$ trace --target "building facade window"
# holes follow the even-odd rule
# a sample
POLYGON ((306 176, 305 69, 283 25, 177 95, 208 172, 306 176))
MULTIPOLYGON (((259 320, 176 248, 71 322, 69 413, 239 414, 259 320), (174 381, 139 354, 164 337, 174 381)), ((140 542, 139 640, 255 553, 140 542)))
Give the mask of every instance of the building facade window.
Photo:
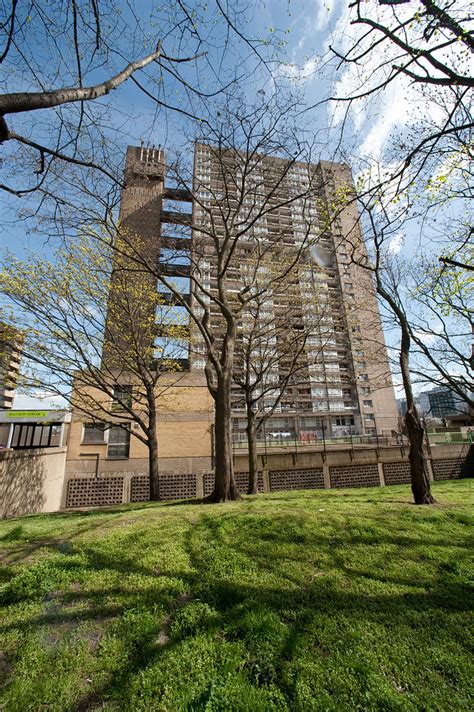
POLYGON ((29 449, 40 448, 59 447, 61 443, 62 424, 58 423, 45 424, 45 425, 30 423, 31 424, 17 423, 13 427, 13 432, 10 446, 13 449, 29 449))
POLYGON ((118 385, 114 387, 112 403, 112 410, 115 411, 123 410, 131 407, 132 403, 132 385, 118 385))
POLYGON ((105 425, 98 423, 84 423, 83 430, 83 435, 82 444, 103 444, 105 441, 105 425))
POLYGON ((338 416, 334 418, 334 421, 335 425, 340 426, 346 426, 346 427, 355 425, 354 424, 354 417, 352 416, 338 416))
POLYGON ((126 426, 112 426, 109 430, 107 457, 110 459, 128 459, 130 446, 130 429, 128 425, 126 426))

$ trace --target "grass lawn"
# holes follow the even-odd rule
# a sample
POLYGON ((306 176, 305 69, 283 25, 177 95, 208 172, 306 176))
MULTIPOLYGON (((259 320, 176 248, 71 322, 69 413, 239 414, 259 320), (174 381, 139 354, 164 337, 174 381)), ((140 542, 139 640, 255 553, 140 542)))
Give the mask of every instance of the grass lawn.
POLYGON ((409 487, 283 493, 247 498, 233 505, 153 504, 129 505, 89 512, 29 517, 0 522, 0 552, 2 557, 0 674, 4 679, 2 710, 134 710, 287 710, 305 712, 309 710, 470 710, 474 709, 470 578, 472 567, 470 542, 472 483, 467 480, 434 484, 436 507, 412 506, 409 487))

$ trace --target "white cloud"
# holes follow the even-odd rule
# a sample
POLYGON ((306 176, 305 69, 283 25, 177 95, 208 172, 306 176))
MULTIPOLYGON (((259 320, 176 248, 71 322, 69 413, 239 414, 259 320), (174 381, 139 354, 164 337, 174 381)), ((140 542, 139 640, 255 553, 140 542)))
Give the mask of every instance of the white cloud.
POLYGON ((431 333, 424 330, 415 330, 413 333, 415 337, 421 340, 427 345, 431 344, 435 342, 437 338, 437 336, 435 333, 431 333))
POLYGON ((300 67, 295 63, 279 64, 279 75, 287 78, 296 83, 300 83, 307 82, 310 78, 314 76, 317 69, 319 60, 315 57, 306 60, 300 67))
POLYGON ((41 410, 67 408, 68 406, 67 401, 62 396, 56 395, 52 395, 46 392, 38 391, 30 395, 22 394, 16 394, 13 403, 13 408, 17 410, 41 410))
POLYGON ((403 246, 404 242, 404 234, 399 233, 393 237, 388 246, 388 251, 392 254, 398 254, 401 250, 403 246))
POLYGON ((318 0, 318 8, 315 19, 314 26, 315 31, 321 31, 325 30, 333 17, 336 9, 339 4, 339 0, 318 0))

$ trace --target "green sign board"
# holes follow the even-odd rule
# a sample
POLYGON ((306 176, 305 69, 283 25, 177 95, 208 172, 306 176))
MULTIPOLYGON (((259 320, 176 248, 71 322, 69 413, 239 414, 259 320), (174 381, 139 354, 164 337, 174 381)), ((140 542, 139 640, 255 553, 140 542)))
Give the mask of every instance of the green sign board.
POLYGON ((11 410, 6 413, 6 417, 9 419, 32 419, 45 418, 49 416, 49 411, 39 411, 33 410, 29 411, 25 410, 11 410))

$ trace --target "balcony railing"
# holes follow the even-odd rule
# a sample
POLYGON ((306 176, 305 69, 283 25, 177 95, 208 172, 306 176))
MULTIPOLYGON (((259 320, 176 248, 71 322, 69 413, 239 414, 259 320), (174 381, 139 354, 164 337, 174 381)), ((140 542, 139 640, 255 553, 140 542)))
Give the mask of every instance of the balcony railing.
POLYGON ((168 263, 159 262, 158 267, 161 274, 169 276, 179 276, 186 277, 190 275, 190 264, 168 263))
POLYGON ((192 223, 192 214, 188 213, 173 211, 161 210, 161 223, 183 224, 187 225, 192 223))

